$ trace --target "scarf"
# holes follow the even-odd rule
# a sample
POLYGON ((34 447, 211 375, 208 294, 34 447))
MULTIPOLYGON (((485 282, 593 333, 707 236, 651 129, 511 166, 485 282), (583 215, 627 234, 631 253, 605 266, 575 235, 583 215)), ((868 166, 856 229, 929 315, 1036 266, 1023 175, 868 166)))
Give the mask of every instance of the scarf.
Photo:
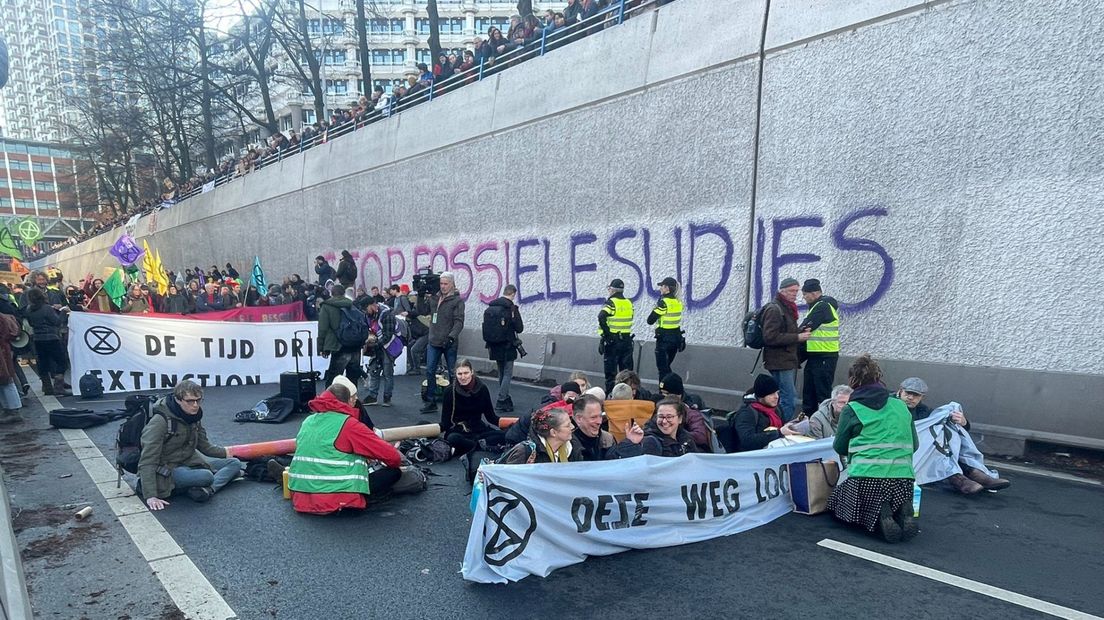
POLYGON ((781 428, 784 424, 775 409, 767 407, 759 402, 751 402, 751 407, 769 418, 770 422, 768 426, 772 426, 776 428, 781 428))
POLYGON ((541 443, 547 456, 552 463, 567 463, 571 452, 571 442, 566 442, 554 453, 544 437, 539 437, 541 443))
POLYGON ((798 309, 795 303, 783 298, 780 293, 776 298, 780 305, 785 308, 788 309, 793 319, 796 321, 799 316, 798 309))
POLYGON ((172 395, 166 398, 168 407, 172 413, 187 425, 192 425, 200 421, 204 415, 201 407, 195 415, 190 415, 184 412, 172 395))

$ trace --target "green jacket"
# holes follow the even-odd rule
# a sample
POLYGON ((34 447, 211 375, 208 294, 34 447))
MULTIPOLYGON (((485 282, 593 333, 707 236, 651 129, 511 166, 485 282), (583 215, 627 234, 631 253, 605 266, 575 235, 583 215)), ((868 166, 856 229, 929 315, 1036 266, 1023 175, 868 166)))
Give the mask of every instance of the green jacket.
MULTIPOLYGON (((851 455, 851 443, 863 433, 864 425, 850 404, 842 409, 836 431, 833 444, 834 450, 839 454, 845 457, 851 455)), ((890 397, 888 392, 884 387, 880 386, 863 386, 852 393, 851 400, 868 408, 878 410, 885 408, 890 397)), ((912 448, 911 452, 914 452, 919 443, 915 428, 911 421, 902 419, 901 424, 908 423, 909 430, 903 432, 910 436, 912 448)))
POLYGON ((171 495, 175 487, 171 472, 172 468, 180 466, 211 469, 202 455, 214 458, 226 458, 226 448, 210 443, 200 420, 190 426, 174 413, 167 403, 168 396, 154 405, 154 414, 143 429, 141 440, 142 449, 138 467, 138 472, 145 498, 156 496, 163 499, 171 495))
POLYGON ((332 297, 324 301, 320 305, 318 323, 318 351, 331 353, 339 351, 343 348, 338 339, 336 332, 341 320, 341 309, 352 307, 353 302, 346 297, 332 297))

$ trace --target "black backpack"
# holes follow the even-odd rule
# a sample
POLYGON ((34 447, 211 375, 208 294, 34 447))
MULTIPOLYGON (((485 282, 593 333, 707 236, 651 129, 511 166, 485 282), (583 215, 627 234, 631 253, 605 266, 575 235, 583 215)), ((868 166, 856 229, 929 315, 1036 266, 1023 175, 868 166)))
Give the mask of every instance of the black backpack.
POLYGON ((511 343, 514 337, 512 326, 512 315, 505 306, 491 305, 484 311, 482 329, 483 340, 489 345, 511 343))
POLYGON ((364 345, 370 333, 367 319, 365 314, 357 308, 351 306, 340 308, 341 315, 340 321, 335 332, 341 347, 360 347, 364 345))
POLYGON ((763 312, 770 303, 756 310, 748 312, 744 317, 741 324, 743 333, 744 345, 749 348, 757 349, 761 349, 766 345, 763 338, 762 319, 763 312))
POLYGON ((104 389, 102 379, 91 372, 88 372, 79 379, 79 387, 82 399, 92 399, 101 398, 104 393, 104 389))
MULTIPOLYGON (((146 425, 155 414, 153 408, 156 396, 135 395, 127 398, 125 403, 129 417, 119 428, 116 439, 116 466, 120 474, 124 471, 137 474, 141 451, 141 436, 146 425)), ((170 424, 168 434, 175 434, 177 430, 177 420, 169 420, 170 424)))
POLYGON ((118 410, 102 412, 95 412, 90 409, 77 409, 63 408, 49 411, 49 424, 55 428, 74 429, 84 429, 100 425, 127 416, 127 413, 118 410))

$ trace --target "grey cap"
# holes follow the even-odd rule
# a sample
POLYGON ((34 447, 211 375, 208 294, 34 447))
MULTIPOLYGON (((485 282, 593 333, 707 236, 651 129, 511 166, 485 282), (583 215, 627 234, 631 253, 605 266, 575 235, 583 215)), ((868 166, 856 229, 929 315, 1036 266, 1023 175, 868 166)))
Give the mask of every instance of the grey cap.
POLYGON ((779 286, 779 290, 781 290, 793 286, 799 286, 800 282, 794 278, 786 278, 781 281, 779 286))
POLYGON ((926 394, 928 390, 927 384, 921 379, 917 377, 909 377, 902 381, 900 385, 900 389, 910 392, 921 394, 926 394))

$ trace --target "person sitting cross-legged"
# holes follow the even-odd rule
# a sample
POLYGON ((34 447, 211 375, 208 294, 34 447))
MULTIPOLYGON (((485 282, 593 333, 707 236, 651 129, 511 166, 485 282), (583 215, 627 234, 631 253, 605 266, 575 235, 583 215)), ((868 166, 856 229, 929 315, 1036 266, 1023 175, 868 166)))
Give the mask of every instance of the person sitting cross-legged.
POLYGON ((366 507, 369 494, 378 495, 387 491, 398 482, 402 474, 400 468, 402 457, 398 451, 360 421, 355 388, 351 381, 339 376, 332 385, 318 397, 308 403, 314 413, 304 420, 296 437, 296 451, 288 472, 288 486, 291 491, 293 509, 300 513, 327 514, 346 509, 361 509, 366 507))
POLYGON ((189 380, 182 380, 174 387, 173 394, 158 401, 154 406, 153 415, 146 424, 141 435, 141 453, 138 464, 139 490, 150 510, 161 510, 170 504, 166 499, 175 494, 185 493, 194 501, 205 502, 227 484, 242 474, 242 464, 238 459, 229 457, 226 448, 210 443, 202 423, 203 412, 201 406, 203 391, 199 384, 189 380))

